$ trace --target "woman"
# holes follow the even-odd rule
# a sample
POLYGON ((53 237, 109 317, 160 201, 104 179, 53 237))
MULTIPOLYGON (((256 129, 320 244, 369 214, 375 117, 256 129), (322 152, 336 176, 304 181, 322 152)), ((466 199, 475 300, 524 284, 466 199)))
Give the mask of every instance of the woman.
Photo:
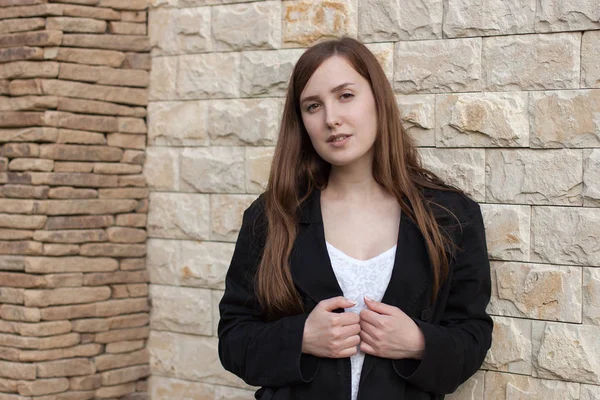
POLYGON ((491 344, 492 322, 485 310, 490 294, 490 273, 481 214, 478 204, 421 167, 411 141, 402 128, 393 92, 380 65, 366 47, 350 37, 318 44, 307 50, 296 64, 289 85, 280 132, 266 191, 246 211, 226 281, 225 294, 220 304, 219 355, 224 367, 250 384, 263 387, 255 393, 258 399, 340 400, 435 399, 452 392, 479 368, 491 344))

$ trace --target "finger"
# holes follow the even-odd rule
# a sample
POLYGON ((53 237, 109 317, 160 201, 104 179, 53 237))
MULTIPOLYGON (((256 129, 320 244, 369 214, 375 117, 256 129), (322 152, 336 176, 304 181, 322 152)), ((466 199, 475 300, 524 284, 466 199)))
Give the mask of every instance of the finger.
POLYGON ((341 346, 344 349, 351 347, 355 347, 359 345, 361 341, 360 335, 356 334, 358 335, 353 335, 347 338, 342 341, 341 346))
POLYGON ((352 346, 341 351, 334 357, 332 358, 348 358, 358 353, 358 346, 352 346))
POLYGON ((384 315, 392 315, 397 312, 398 308, 390 305, 373 300, 365 296, 365 305, 371 310, 384 315))
POLYGON ((361 343, 364 342, 368 343, 371 347, 374 347, 375 346, 377 341, 376 342, 375 338, 365 331, 361 330, 359 336, 361 340, 361 343))
POLYGON ((373 347, 364 341, 361 341, 360 348, 361 351, 367 354, 373 355, 377 355, 376 351, 373 348, 373 347))
POLYGON ((362 322, 360 326, 360 332, 364 332, 368 334, 371 337, 376 339, 379 337, 378 330, 376 327, 366 322, 362 322))
POLYGON ((357 304, 355 301, 351 301, 347 299, 342 296, 326 299, 321 301, 318 305, 327 311, 331 312, 332 311, 341 308, 349 308, 354 306, 357 304))
POLYGON ((375 326, 379 326, 380 322, 382 318, 382 315, 374 311, 367 309, 365 309, 360 312, 360 318, 361 322, 365 321, 375 326))
POLYGON ((353 312, 346 312, 339 315, 339 319, 338 321, 342 326, 358 324, 360 321, 360 316, 357 314, 353 312))
POLYGON ((353 324, 355 325, 350 325, 342 327, 340 331, 340 337, 345 338, 359 334, 361 330, 361 328, 359 324, 353 324))

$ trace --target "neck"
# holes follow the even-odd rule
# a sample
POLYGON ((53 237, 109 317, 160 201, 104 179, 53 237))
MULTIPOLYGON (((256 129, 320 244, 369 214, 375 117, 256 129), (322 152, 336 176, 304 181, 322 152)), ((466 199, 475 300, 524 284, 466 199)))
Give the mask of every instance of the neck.
POLYGON ((382 188, 374 179, 372 171, 372 160, 368 159, 362 162, 359 162, 344 166, 332 166, 329 177, 328 184, 326 191, 331 197, 341 200, 341 199, 368 200, 377 195, 381 194, 382 188))

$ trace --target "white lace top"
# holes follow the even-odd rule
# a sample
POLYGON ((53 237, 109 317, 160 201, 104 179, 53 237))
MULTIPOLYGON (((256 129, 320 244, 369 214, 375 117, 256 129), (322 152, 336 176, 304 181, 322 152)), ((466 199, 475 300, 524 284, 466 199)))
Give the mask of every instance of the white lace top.
MULTIPOLYGON (((330 244, 326 243, 333 270, 345 298, 357 302, 357 306, 345 310, 358 313, 366 307, 363 296, 365 296, 377 301, 381 301, 390 280, 396 253, 397 245, 373 258, 365 261, 352 258, 330 244)), ((352 400, 356 400, 358 392, 361 371, 365 355, 359 349, 358 353, 350 357, 351 364, 352 400)))

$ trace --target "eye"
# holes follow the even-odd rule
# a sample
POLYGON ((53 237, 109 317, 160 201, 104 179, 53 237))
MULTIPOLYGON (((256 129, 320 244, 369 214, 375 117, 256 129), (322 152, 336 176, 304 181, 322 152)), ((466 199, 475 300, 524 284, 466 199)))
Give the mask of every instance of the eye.
POLYGON ((318 103, 313 103, 309 104, 306 108, 306 111, 310 112, 315 110, 319 105, 318 103))
POLYGON ((353 93, 345 92, 347 93, 342 93, 340 96, 341 99, 346 100, 351 98, 355 96, 354 95, 353 93))

